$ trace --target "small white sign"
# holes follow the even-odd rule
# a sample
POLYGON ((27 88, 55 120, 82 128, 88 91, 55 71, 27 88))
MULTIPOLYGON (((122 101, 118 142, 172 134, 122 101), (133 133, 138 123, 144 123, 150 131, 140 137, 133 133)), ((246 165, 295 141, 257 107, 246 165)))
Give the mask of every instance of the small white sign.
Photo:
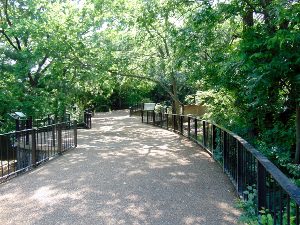
POLYGON ((26 115, 24 113, 20 112, 15 112, 15 114, 21 118, 26 117, 26 115))
POLYGON ((152 112, 155 108, 156 103, 144 103, 144 110, 148 110, 148 111, 152 110, 152 112))

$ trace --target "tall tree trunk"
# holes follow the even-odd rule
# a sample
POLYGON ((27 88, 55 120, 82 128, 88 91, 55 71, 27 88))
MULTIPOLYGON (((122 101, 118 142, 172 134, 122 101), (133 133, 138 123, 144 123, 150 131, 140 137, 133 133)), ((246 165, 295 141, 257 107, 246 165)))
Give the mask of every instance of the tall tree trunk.
POLYGON ((296 150, 295 159, 295 163, 300 164, 300 109, 299 102, 297 102, 296 109, 296 150))
POLYGON ((174 72, 172 72, 172 92, 174 97, 173 100, 173 105, 172 110, 174 114, 180 114, 180 109, 181 103, 178 97, 177 84, 176 77, 175 79, 174 72))

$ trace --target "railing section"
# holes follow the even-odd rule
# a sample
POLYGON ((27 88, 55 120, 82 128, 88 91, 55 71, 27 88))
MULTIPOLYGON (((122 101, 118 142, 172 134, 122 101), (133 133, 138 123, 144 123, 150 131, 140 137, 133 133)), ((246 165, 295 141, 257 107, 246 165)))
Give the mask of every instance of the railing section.
POLYGON ((85 111, 84 114, 84 125, 86 129, 91 129, 92 127, 92 112, 88 111, 85 111))
POLYGON ((141 102, 140 104, 136 104, 130 107, 129 108, 129 112, 131 117, 135 112, 137 112, 143 110, 143 105, 141 102))
POLYGON ((141 116, 143 122, 171 130, 187 137, 205 149, 222 167, 224 171, 229 177, 237 192, 244 200, 248 200, 249 196, 254 196, 256 211, 261 221, 264 216, 269 218, 268 224, 275 224, 300 225, 300 215, 299 211, 300 201, 300 189, 295 185, 273 164, 264 156, 253 147, 246 141, 237 135, 222 127, 211 122, 188 116, 173 114, 156 113, 153 111, 142 111, 141 116))
POLYGON ((35 129, 30 129, 12 132, 0 135, 0 181, 2 181, 9 176, 18 174, 38 165, 43 162, 47 161, 52 158, 61 153, 77 146, 77 122, 69 122, 60 123, 46 126, 35 129))

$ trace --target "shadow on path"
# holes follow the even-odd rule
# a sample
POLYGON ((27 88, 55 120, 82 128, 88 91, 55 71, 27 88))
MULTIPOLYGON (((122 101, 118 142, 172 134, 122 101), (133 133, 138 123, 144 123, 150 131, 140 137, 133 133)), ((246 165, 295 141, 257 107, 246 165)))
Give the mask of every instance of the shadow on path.
POLYGON ((159 225, 168 224, 172 225, 181 224, 193 225, 198 224, 220 225, 227 224, 236 224, 240 212, 234 208, 235 197, 233 188, 221 169, 207 154, 185 138, 171 132, 140 123, 139 118, 129 118, 128 113, 124 111, 110 113, 102 113, 93 118, 93 130, 79 130, 78 140, 79 144, 77 149, 70 151, 58 158, 31 172, 18 177, 0 186, 0 218, 1 224, 113 224, 155 224, 159 225))

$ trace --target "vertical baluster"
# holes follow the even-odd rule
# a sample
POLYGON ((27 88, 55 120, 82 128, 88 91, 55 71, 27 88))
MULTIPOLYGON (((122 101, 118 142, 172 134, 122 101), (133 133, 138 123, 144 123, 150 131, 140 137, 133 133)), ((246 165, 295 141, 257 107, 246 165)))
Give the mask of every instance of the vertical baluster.
POLYGON ((184 116, 180 115, 179 119, 180 117, 180 132, 182 136, 184 134, 183 130, 183 126, 184 116))
POLYGON ((299 216, 300 218, 299 206, 300 205, 296 204, 296 225, 300 225, 300 219, 299 216))
POLYGON ((58 141, 57 139, 58 143, 58 154, 62 154, 62 129, 61 124, 57 124, 57 137, 58 141))
POLYGON ((146 113, 147 115, 146 119, 147 118, 147 120, 146 120, 148 125, 149 121, 149 111, 147 109, 146 113))
POLYGON ((159 112, 159 127, 162 128, 163 126, 163 113, 161 112, 159 112))
POLYGON ((74 124, 74 147, 77 147, 77 134, 78 136, 77 129, 77 122, 75 119, 74 124))
POLYGON ((282 189, 280 189, 280 193, 279 206, 279 218, 280 224, 283 224, 283 213, 284 215, 283 211, 284 213, 283 200, 283 196, 282 189))
POLYGON ((223 150, 223 171, 226 172, 227 170, 227 165, 228 167, 227 162, 227 139, 226 132, 224 131, 220 131, 222 132, 223 150))
POLYGON ((170 114, 166 114, 166 121, 167 131, 169 128, 169 117, 168 119, 169 115, 170 114))
POLYGON ((262 208, 266 208, 266 191, 267 193, 266 186, 266 171, 264 167, 263 167, 259 161, 257 161, 257 169, 258 167, 257 174, 257 187, 258 205, 258 210, 261 210, 262 208))
POLYGON ((238 140, 236 140, 237 156, 237 187, 238 193, 242 194, 243 192, 243 188, 242 179, 243 175, 242 170, 243 166, 242 155, 242 149, 240 147, 238 140))
POLYGON ((272 193, 272 198, 273 196, 271 207, 272 207, 274 222, 274 224, 277 224, 277 216, 276 214, 277 210, 276 191, 276 186, 275 181, 273 178, 272 193))
POLYGON ((197 119, 196 117, 194 121, 195 127, 195 141, 197 142, 198 141, 197 138, 198 134, 197 136, 197 128, 198 130, 197 125, 197 119))
POLYGON ((206 141, 207 143, 206 136, 206 121, 203 120, 202 122, 202 126, 203 132, 202 131, 203 135, 203 139, 202 137, 203 145, 205 147, 207 147, 206 143, 207 145, 206 141))
POLYGON ((36 131, 37 130, 33 129, 31 131, 31 140, 32 144, 31 142, 32 157, 31 162, 32 160, 32 166, 35 167, 36 165, 36 151, 37 147, 36 138, 36 131))
POLYGON ((191 126, 190 125, 191 117, 188 116, 188 137, 190 140, 191 126))
POLYGON ((212 139, 211 137, 212 141, 212 143, 211 144, 212 148, 211 149, 213 155, 215 148, 216 150, 216 139, 217 139, 216 135, 217 137, 216 132, 216 127, 213 123, 212 126, 212 135, 211 133, 212 139))
POLYGON ((287 225, 290 225, 290 198, 291 197, 287 196, 287 225))

